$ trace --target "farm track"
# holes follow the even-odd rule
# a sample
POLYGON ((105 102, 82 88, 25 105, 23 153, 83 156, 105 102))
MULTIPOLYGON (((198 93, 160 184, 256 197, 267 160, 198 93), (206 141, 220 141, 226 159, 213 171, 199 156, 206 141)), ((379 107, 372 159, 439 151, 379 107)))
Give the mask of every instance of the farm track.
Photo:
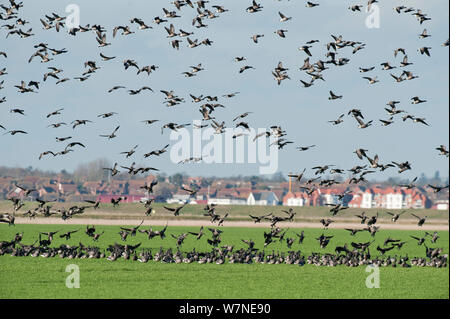
MULTIPOLYGON (((138 225, 142 220, 135 216, 131 216, 125 219, 122 215, 122 218, 76 218, 64 221, 59 218, 38 218, 30 220, 29 218, 16 217, 16 224, 38 224, 61 225, 103 225, 107 226, 114 225, 122 226, 127 225, 138 225)), ((405 220, 400 223, 390 223, 387 221, 381 221, 376 224, 381 229, 412 230, 445 231, 449 230, 448 220, 432 220, 426 223, 421 227, 417 226, 414 220, 405 220)), ((194 226, 216 227, 218 224, 212 224, 209 220, 188 219, 185 217, 182 219, 145 219, 143 225, 146 226, 150 225, 161 226, 168 224, 171 226, 194 226)), ((279 227, 298 228, 319 228, 323 227, 317 221, 313 222, 308 220, 303 221, 285 222, 281 222, 277 224, 279 227)), ((265 222, 259 223, 255 223, 250 221, 230 220, 225 222, 223 227, 253 227, 266 228, 270 227, 270 223, 265 222)), ((340 220, 336 218, 336 222, 329 227, 330 229, 335 228, 341 229, 348 228, 362 228, 367 226, 359 223, 352 222, 344 219, 340 220)))

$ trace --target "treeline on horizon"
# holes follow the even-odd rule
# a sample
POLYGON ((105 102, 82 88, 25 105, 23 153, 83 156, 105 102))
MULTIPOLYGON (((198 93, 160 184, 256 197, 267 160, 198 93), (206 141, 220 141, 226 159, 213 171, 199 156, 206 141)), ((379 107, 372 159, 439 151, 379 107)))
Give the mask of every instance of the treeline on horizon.
MULTIPOLYGON (((109 171, 103 169, 113 166, 107 159, 99 159, 91 162, 80 164, 72 173, 64 169, 58 172, 52 171, 46 171, 36 168, 30 166, 26 168, 20 167, 12 167, 0 166, 0 177, 10 177, 14 179, 19 179, 31 176, 54 179, 61 178, 64 180, 71 180, 76 182, 95 181, 108 181, 111 179, 109 171)), ((203 177, 205 184, 211 184, 216 180, 250 182, 254 184, 271 182, 274 183, 288 182, 288 177, 280 172, 274 174, 266 176, 245 176, 241 175, 225 177, 221 177, 211 176, 203 177)), ((424 186, 430 184, 434 185, 449 184, 449 176, 442 178, 439 171, 436 171, 432 177, 428 177, 423 173, 419 175, 415 184, 419 186, 424 186)), ((183 180, 188 177, 193 177, 184 172, 171 175, 160 172, 152 174, 159 180, 164 181, 167 177, 171 183, 181 185, 183 180)), ((373 183, 376 184, 394 185, 402 183, 409 183, 410 179, 402 179, 399 177, 390 177, 383 181, 369 180, 369 184, 373 183)), ((125 171, 114 176, 114 180, 134 180, 144 178, 151 174, 130 175, 125 171)), ((331 177, 341 183, 345 180, 343 176, 339 175, 334 175, 331 177)))

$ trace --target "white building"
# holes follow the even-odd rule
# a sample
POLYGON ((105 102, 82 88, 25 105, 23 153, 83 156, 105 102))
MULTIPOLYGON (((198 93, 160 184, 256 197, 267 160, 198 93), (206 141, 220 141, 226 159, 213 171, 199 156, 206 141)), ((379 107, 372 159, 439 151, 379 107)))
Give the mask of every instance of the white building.
POLYGON ((361 208, 372 208, 374 207, 373 198, 374 197, 372 193, 369 191, 367 191, 362 194, 361 208))
POLYGON ((274 206, 279 204, 279 200, 276 195, 276 194, 272 192, 267 191, 253 194, 255 193, 250 193, 250 194, 247 200, 247 205, 251 205, 270 206, 274 206))
POLYGON ((244 199, 228 197, 224 197, 226 198, 209 198, 207 202, 208 204, 225 205, 247 205, 247 201, 244 199))
POLYGON ((306 204, 306 200, 304 198, 298 197, 290 197, 292 198, 288 198, 285 204, 287 206, 305 206, 306 204))
POLYGON ((398 192, 394 193, 390 193, 386 194, 386 208, 389 209, 401 209, 405 208, 406 205, 404 205, 404 197, 402 193, 401 192, 398 192))

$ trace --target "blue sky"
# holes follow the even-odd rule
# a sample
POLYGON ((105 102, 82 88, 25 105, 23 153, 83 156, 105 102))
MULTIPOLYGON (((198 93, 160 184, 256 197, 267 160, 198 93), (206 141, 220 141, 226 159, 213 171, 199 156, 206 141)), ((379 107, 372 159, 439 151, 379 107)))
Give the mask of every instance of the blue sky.
MULTIPOLYGON (((9 74, 0 78, 5 81, 5 89, 0 90, 0 98, 6 96, 8 102, 0 104, 0 123, 8 129, 23 129, 30 133, 25 136, 0 136, 1 155, 0 165, 25 167, 31 166, 47 170, 73 170, 80 164, 103 157, 126 166, 134 161, 139 165, 156 167, 169 174, 185 172, 191 175, 257 175, 259 164, 192 164, 178 165, 170 161, 167 155, 147 160, 142 155, 170 143, 168 132, 161 136, 160 127, 167 122, 188 123, 201 118, 198 104, 192 104, 188 94, 218 96, 237 91, 241 93, 235 97, 218 101, 227 107, 212 114, 230 126, 234 117, 245 112, 253 112, 246 120, 256 129, 279 125, 288 132, 287 139, 295 141, 279 152, 279 171, 287 173, 329 163, 347 169, 368 161, 360 161, 352 152, 358 148, 368 149, 371 156, 378 154, 382 163, 410 161, 414 170, 403 173, 401 177, 412 178, 421 174, 431 175, 437 170, 448 177, 448 159, 437 155, 436 146, 449 144, 448 48, 440 45, 448 39, 448 1, 380 1, 380 29, 368 29, 365 24, 367 13, 347 10, 354 1, 315 1, 321 5, 315 8, 305 8, 306 1, 285 1, 261 0, 262 12, 251 14, 244 11, 252 1, 210 1, 209 5, 223 5, 230 11, 213 20, 204 19, 209 28, 197 29, 190 24, 197 12, 189 7, 182 8, 179 18, 169 20, 176 28, 196 32, 191 38, 201 40, 208 38, 214 42, 211 47, 187 48, 185 38, 179 52, 171 47, 164 26, 151 23, 154 17, 163 15, 162 8, 177 10, 169 1, 24 1, 19 16, 28 21, 36 36, 24 39, 13 36, 6 38, 5 28, 0 32, 0 50, 8 53, 8 59, 0 58, 0 69, 6 67, 9 74), (309 81, 309 76, 299 70, 307 54, 297 49, 313 38, 321 41, 313 45, 311 61, 326 60, 326 43, 332 41, 331 34, 343 36, 344 40, 365 42, 366 48, 354 54, 347 48, 339 51, 338 57, 350 58, 350 64, 340 67, 331 67, 323 73, 326 82, 318 81, 310 88, 302 88, 299 79, 309 81), (73 3, 80 7, 81 24, 100 24, 108 30, 109 47, 99 49, 93 32, 81 33, 74 37, 65 31, 43 31, 39 19, 52 12, 65 15, 65 6, 73 3), (418 117, 424 117, 431 126, 402 121, 398 114, 392 126, 382 127, 378 120, 389 118, 384 108, 389 100, 401 100, 400 108, 418 117), (63 157, 37 159, 40 153, 47 150, 60 151, 65 145, 55 142, 55 136, 70 136, 88 146, 63 157), (412 66, 406 68, 421 78, 396 84, 388 73, 399 74, 401 55, 394 58, 393 51, 399 47, 405 48, 412 66), (66 48, 70 53, 57 56, 50 63, 40 63, 38 58, 27 64, 29 58, 35 51, 33 44, 47 42, 51 48, 66 48), (356 121, 348 115, 339 127, 326 123, 353 108, 361 109, 366 119, 374 121, 374 125, 364 130, 358 129, 356 121), (155 64, 160 68, 149 76, 123 70, 123 59, 133 59, 141 66, 155 64), (398 5, 419 8, 433 19, 420 25, 411 14, 397 14, 392 8, 398 5), (57 86, 53 78, 43 83, 42 76, 49 65, 64 68, 63 77, 71 77, 70 81, 57 86), (88 81, 81 83, 72 79, 85 71, 83 64, 88 60, 96 60, 101 68, 88 81), (19 94, 15 88, 21 81, 37 80, 42 83, 38 94, 19 94), (169 109, 163 105, 164 97, 160 89, 174 91, 187 102, 169 109), (124 90, 108 94, 107 90, 116 85, 137 89, 147 84, 156 92, 130 96, 124 90), (73 130, 70 126, 57 129, 46 128, 49 124, 61 121, 67 123, 76 119, 88 119, 96 122, 73 130), (287 67, 290 78, 278 86, 271 73, 280 60, 287 67), (118 25, 130 25, 135 34, 112 38, 112 29, 118 25), (194 78, 185 78, 181 73, 202 62, 205 69, 194 78), (154 29, 139 31, 129 20, 134 17, 141 18, 154 29), (117 125, 121 126, 117 138, 110 141, 100 138, 98 134, 109 134, 117 125), (127 160, 118 153, 128 150, 139 143, 135 157, 127 160), (295 146, 317 144, 315 149, 300 153, 295 150, 295 146), (432 47, 431 57, 420 55, 416 49, 425 46, 432 47), (96 115, 113 111, 120 114, 116 117, 100 120, 96 115), (380 83, 368 85, 363 75, 378 76, 380 83), (342 100, 328 101, 328 90, 344 96, 342 100), (48 119, 44 116, 59 108, 64 108, 62 115, 48 119), (410 100, 415 95, 429 102, 412 106, 410 100), (391 71, 381 71, 382 61, 398 67, 391 71), (99 52, 118 58, 107 62, 100 61, 99 52), (256 33, 266 35, 255 45, 249 38, 256 33), (161 121, 149 127, 139 121, 156 118, 161 121), (361 75, 358 68, 376 66, 373 72, 361 75), (284 40, 273 33, 278 29, 289 30, 284 40), (293 19, 280 24, 278 10, 293 19), (12 108, 25 109, 26 116, 10 114, 12 108), (425 27, 432 36, 426 40, 418 37, 425 27), (251 65, 256 69, 237 74, 242 65, 251 65), (248 61, 237 63, 232 61, 235 56, 245 56, 248 61)), ((379 179, 397 175, 396 169, 370 176, 379 179)))

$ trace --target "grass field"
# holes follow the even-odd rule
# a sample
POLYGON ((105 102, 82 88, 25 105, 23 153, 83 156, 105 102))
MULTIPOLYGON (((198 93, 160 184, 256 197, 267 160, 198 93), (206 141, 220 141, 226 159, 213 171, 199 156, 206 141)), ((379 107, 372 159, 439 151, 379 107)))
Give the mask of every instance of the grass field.
MULTIPOLYGON (((250 264, 167 264, 151 261, 145 264, 134 261, 121 259, 114 262, 103 259, 74 259, 18 257, 0 256, 0 298, 175 298, 267 298, 271 299, 290 298, 449 298, 449 268, 414 267, 410 268, 380 268, 380 288, 368 289, 365 284, 367 276, 366 267, 326 267, 286 265, 250 264), (65 286, 65 279, 70 274, 64 271, 69 264, 77 264, 80 269, 80 289, 70 289, 65 286)), ((52 248, 63 244, 76 245, 80 242, 87 246, 97 246, 103 249, 115 242, 123 244, 118 234, 119 226, 97 226, 96 233, 106 232, 96 243, 84 233, 85 226, 67 225, 18 225, 14 226, 0 225, 0 241, 11 240, 17 232, 24 232, 23 244, 31 244, 36 240, 39 231, 65 231, 81 228, 69 241, 55 237, 52 248)), ((295 243, 291 250, 301 250, 305 256, 313 252, 334 252, 335 247, 352 241, 365 242, 373 239, 367 232, 359 233, 352 238, 346 230, 305 229, 305 239, 302 245, 295 243), (316 239, 322 233, 335 236, 327 248, 321 250, 316 239)), ((401 252, 395 249, 387 253, 406 255, 410 257, 425 255, 425 247, 419 245, 409 235, 424 236, 424 231, 380 230, 375 237, 376 242, 371 246, 371 256, 377 256, 376 245, 382 246, 387 236, 407 241, 401 252)), ((225 227, 222 236, 222 244, 234 245, 236 249, 247 247, 240 239, 253 239, 259 249, 263 248, 263 233, 267 229, 257 228, 237 228, 225 227)), ((169 222, 168 237, 163 240, 156 238, 150 240, 143 234, 138 233, 135 237, 128 237, 127 244, 143 243, 138 252, 143 248, 152 249, 153 253, 161 248, 175 248, 175 240, 169 234, 177 235, 189 231, 199 231, 196 227, 171 227, 169 222)), ((206 242, 206 238, 212 238, 208 231, 198 242, 194 236, 188 236, 181 250, 209 251, 210 247, 206 242)), ((430 247, 442 247, 445 254, 449 252, 449 231, 442 231, 436 244, 431 244, 428 238, 426 244, 430 247)), ((278 251, 289 251, 285 243, 276 242, 267 247, 265 252, 278 251)), ((298 229, 289 229, 286 237, 294 237, 298 229)))

